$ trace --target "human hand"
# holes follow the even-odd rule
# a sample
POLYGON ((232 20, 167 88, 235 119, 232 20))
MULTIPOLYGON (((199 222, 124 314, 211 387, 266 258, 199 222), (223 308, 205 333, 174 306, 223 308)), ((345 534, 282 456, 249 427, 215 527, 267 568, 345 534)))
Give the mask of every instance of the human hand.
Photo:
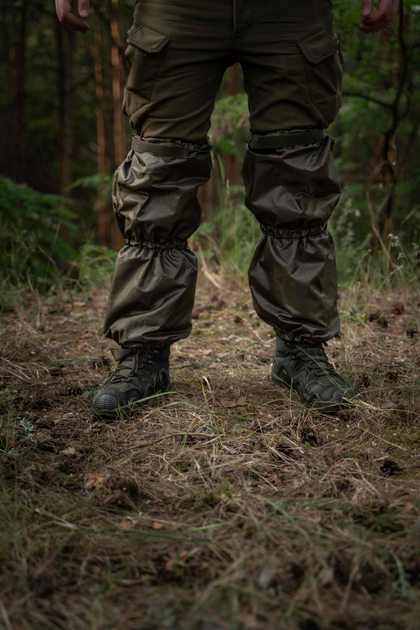
POLYGON ((398 4, 399 0, 380 0, 378 9, 372 16, 373 0, 362 0, 362 21, 359 27, 360 30, 367 34, 381 30, 387 27, 394 19, 398 10, 398 4))
MULTIPOLYGON (((85 33, 91 29, 88 24, 82 20, 77 19, 72 12, 72 0, 55 0, 56 10, 59 21, 67 27, 74 31, 79 31, 85 33)), ((81 18, 87 18, 89 13, 89 0, 78 0, 78 13, 81 18)))

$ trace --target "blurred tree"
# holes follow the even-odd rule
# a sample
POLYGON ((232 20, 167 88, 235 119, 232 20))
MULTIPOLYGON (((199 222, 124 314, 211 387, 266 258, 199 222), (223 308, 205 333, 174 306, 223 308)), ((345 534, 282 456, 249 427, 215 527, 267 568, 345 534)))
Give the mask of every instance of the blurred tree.
MULTIPOLYGON (((94 60, 96 104, 95 108, 96 116, 97 144, 97 170, 99 175, 103 176, 107 173, 106 160, 106 139, 105 116, 105 95, 103 71, 102 38, 99 30, 95 35, 95 41, 92 54, 94 60)), ((98 191, 98 204, 97 235, 99 245, 109 246, 107 211, 107 205, 103 189, 99 186, 98 191)))
POLYGON ((60 174, 59 191, 62 196, 69 197, 69 187, 72 181, 71 172, 71 164, 73 152, 73 71, 74 41, 75 33, 63 27, 59 22, 55 21, 56 25, 58 70, 58 79, 57 84, 59 92, 59 135, 60 157, 60 174))

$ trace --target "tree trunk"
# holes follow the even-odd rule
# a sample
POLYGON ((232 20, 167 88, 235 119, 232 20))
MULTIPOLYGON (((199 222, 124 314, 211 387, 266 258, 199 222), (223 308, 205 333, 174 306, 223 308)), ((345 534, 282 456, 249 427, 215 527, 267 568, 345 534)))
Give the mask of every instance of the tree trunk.
POLYGON ((73 150, 73 134, 72 121, 73 99, 73 65, 74 43, 74 36, 73 32, 66 30, 56 21, 56 31, 58 55, 59 73, 58 81, 59 85, 60 108, 59 117, 59 135, 60 157, 60 194, 66 197, 70 196, 68 188, 71 183, 71 165, 73 150))
POLYGON ((10 11, 10 25, 8 31, 9 35, 8 56, 9 84, 10 120, 12 121, 9 147, 10 163, 9 172, 12 178, 19 182, 24 181, 25 147, 25 67, 27 44, 27 0, 21 0, 17 8, 18 14, 17 21, 15 11, 10 11))
MULTIPOLYGON (((111 36, 112 40, 111 53, 112 81, 113 113, 113 126, 114 148, 115 166, 117 167, 122 163, 125 158, 126 152, 125 127, 122 112, 123 91, 121 85, 121 80, 123 72, 123 65, 120 53, 121 44, 121 40, 119 32, 117 9, 111 6, 111 36)), ((118 6, 118 0, 112 2, 118 6)))
MULTIPOLYGON (((106 166, 106 140, 105 117, 104 87, 103 72, 102 43, 102 38, 99 30, 95 35, 95 44, 93 49, 95 80, 96 106, 95 110, 96 116, 97 138, 97 170, 99 175, 105 175, 107 171, 106 166)), ((103 186, 99 184, 98 193, 98 206, 97 225, 98 241, 100 245, 109 246, 109 230, 108 209, 103 186)))
MULTIPOLYGON (((117 167, 122 163, 126 156, 126 148, 125 125, 122 113, 122 105, 123 97, 122 80, 124 69, 120 51, 122 46, 118 22, 118 0, 112 0, 111 9, 111 36, 112 40, 111 53, 112 83, 113 124, 114 156, 114 166, 117 167)), ((123 242, 123 238, 119 230, 114 230, 114 245, 117 249, 121 248, 123 242)))

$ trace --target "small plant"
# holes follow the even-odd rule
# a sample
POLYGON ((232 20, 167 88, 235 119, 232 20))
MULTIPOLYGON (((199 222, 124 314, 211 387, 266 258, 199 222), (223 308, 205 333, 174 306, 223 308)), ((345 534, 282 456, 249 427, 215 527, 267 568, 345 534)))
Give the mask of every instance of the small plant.
POLYGON ((34 443, 36 443, 35 427, 34 426, 30 421, 25 418, 21 418, 19 423, 22 428, 23 428, 25 435, 26 438, 30 441, 34 443))
POLYGON ((0 175, 0 283, 3 289, 25 283, 44 290, 53 284, 74 258, 74 251, 62 234, 64 230, 68 233, 74 230, 75 226, 72 222, 74 216, 68 200, 60 196, 41 193, 25 185, 18 184, 0 175))
POLYGON ((77 281, 81 284, 83 289, 100 288, 108 288, 111 281, 115 262, 118 253, 103 246, 98 245, 91 243, 87 243, 81 247, 79 254, 73 265, 77 272, 77 281))

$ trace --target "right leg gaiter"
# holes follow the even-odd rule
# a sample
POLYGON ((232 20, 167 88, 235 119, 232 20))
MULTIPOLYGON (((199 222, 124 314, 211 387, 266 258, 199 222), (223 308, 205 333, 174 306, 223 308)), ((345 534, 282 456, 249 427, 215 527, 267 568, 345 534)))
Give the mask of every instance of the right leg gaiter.
POLYGON ((249 269, 249 280, 255 309, 260 317, 273 327, 278 336, 289 341, 316 343, 326 342, 339 333, 339 319, 336 305, 337 295, 337 283, 334 245, 326 224, 339 199, 340 191, 332 155, 333 139, 319 129, 301 130, 268 134, 250 134, 244 164, 243 175, 246 191, 246 204, 261 224, 262 233, 249 269))
POLYGON ((210 143, 192 144, 186 142, 147 138, 146 142, 135 135, 133 142, 133 148, 115 174, 113 186, 113 204, 119 226, 125 238, 125 244, 118 254, 105 322, 105 335, 126 348, 138 347, 144 344, 169 344, 188 336, 191 330, 191 311, 193 306, 197 272, 197 259, 187 245, 187 240, 199 226, 201 221, 201 209, 196 195, 198 187, 209 180, 211 169, 210 143))

